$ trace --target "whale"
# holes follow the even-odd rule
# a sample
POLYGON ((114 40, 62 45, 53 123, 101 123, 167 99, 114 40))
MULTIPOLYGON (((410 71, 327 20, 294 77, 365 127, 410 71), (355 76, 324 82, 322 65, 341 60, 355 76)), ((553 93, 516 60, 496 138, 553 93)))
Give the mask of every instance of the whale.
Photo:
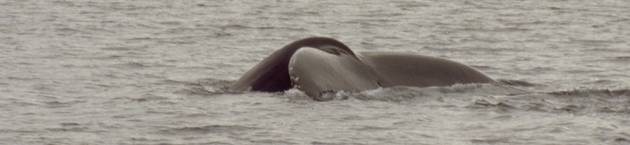
POLYGON ((301 91, 314 100, 319 101, 329 100, 324 95, 341 91, 354 92, 388 87, 401 86, 420 87, 443 86, 449 86, 457 84, 484 83, 495 83, 497 82, 476 69, 458 62, 436 57, 405 53, 387 52, 354 52, 345 44, 333 38, 325 37, 309 37, 292 42, 277 50, 247 71, 234 83, 228 89, 239 91, 280 92, 295 88, 301 91))

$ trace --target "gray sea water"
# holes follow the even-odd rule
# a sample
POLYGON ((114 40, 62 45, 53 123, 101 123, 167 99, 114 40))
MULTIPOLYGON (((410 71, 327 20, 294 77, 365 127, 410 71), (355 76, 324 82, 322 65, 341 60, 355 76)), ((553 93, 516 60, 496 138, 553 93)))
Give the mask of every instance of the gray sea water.
POLYGON ((366 145, 389 144, 452 144, 457 145, 480 144, 553 144, 563 145, 630 144, 630 0, 386 0, 371 1, 355 0, 251 0, 0 0, 0 144, 210 144, 223 145, 262 144, 366 145), (297 89, 279 93, 233 92, 224 90, 242 74, 275 50, 293 41, 310 36, 323 36, 337 38, 358 52, 367 51, 399 52, 440 57, 468 64, 493 78, 512 84, 504 86, 478 84, 423 88, 399 87, 337 94, 337 99, 325 102, 313 101, 297 89), (508 88, 527 90, 518 93, 508 88))

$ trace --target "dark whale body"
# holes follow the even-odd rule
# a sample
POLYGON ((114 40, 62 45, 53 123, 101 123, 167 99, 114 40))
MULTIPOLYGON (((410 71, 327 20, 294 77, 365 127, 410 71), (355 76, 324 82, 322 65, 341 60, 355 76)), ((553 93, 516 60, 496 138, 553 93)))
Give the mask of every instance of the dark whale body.
POLYGON ((276 51, 243 75, 236 83, 232 85, 230 89, 241 91, 249 90, 254 91, 273 92, 284 91, 295 87, 303 91, 314 100, 322 100, 321 96, 325 93, 339 91, 358 91, 379 88, 377 87, 408 86, 424 87, 433 86, 448 86, 456 84, 477 83, 491 83, 495 81, 478 71, 461 63, 439 58, 418 55, 397 53, 367 52, 356 54, 344 44, 332 38, 320 37, 311 37, 296 41, 276 51))

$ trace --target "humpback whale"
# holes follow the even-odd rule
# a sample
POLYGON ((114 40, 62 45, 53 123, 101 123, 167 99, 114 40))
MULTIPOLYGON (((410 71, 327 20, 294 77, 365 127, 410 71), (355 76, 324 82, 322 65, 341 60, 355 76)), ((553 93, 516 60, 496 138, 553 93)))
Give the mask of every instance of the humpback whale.
POLYGON ((448 86, 456 84, 479 83, 490 83, 497 82, 482 73, 466 65, 450 60, 434 57, 403 53, 383 52, 367 52, 355 53, 347 46, 341 42, 332 38, 324 37, 309 37, 291 43, 274 52, 247 72, 229 88, 238 91, 251 91, 274 92, 284 91, 293 88, 297 88, 315 100, 323 101, 322 95, 332 92, 341 91, 359 91, 373 89, 381 87, 404 86, 424 87, 435 86, 448 86))

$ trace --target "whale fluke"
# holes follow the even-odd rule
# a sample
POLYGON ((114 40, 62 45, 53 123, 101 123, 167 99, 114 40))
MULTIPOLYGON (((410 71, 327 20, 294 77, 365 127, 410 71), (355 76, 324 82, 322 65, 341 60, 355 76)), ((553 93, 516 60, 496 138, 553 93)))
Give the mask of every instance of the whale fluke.
POLYGON ((382 52, 369 52, 355 53, 344 44, 334 39, 325 37, 310 37, 293 42, 276 51, 266 58, 243 75, 230 89, 240 91, 252 91, 275 92, 288 90, 294 87, 305 92, 309 96, 316 100, 320 100, 323 93, 339 91, 357 91, 373 89, 380 87, 405 86, 427 87, 432 86, 447 86, 455 84, 478 83, 491 83, 495 81, 482 73, 468 66, 457 62, 439 58, 419 55, 382 52))

